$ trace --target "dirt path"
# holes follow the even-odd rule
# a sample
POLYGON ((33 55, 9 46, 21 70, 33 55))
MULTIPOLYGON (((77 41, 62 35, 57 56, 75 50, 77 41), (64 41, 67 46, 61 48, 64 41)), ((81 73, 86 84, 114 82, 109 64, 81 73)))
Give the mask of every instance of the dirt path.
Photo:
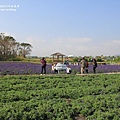
MULTIPOLYGON (((64 76, 68 76, 71 75, 71 74, 45 74, 46 75, 32 74, 32 75, 19 75, 19 76, 63 76, 64 75, 64 76)), ((109 74, 120 74, 120 72, 111 72, 111 73, 96 73, 96 74, 91 74, 91 73, 88 73, 88 74, 74 74, 74 75, 77 75, 77 76, 88 76, 88 75, 102 75, 103 74, 109 75, 109 74)), ((18 76, 18 75, 0 75, 0 77, 4 77, 4 76, 18 76)), ((73 74, 72 74, 73 75, 73 74)))
POLYGON ((120 74, 120 72, 113 72, 109 73, 101 73, 91 74, 87 73, 89 74, 75 74, 79 76, 88 75, 98 75, 102 74, 100 75, 105 74, 109 74, 107 75, 112 74, 120 74))

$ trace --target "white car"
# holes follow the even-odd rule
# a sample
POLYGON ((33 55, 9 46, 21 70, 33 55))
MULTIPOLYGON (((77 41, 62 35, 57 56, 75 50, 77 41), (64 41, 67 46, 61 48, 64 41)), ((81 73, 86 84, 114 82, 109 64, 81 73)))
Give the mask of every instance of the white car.
POLYGON ((64 64, 58 63, 57 63, 55 67, 54 65, 54 71, 59 73, 59 71, 66 71, 68 74, 70 70, 70 74, 71 72, 71 68, 64 64), (69 71, 68 70, 69 67, 69 71))

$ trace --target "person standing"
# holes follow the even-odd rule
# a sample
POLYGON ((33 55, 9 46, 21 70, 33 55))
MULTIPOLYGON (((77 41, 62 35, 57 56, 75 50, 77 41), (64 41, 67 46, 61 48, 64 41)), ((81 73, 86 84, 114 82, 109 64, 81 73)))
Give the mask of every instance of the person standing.
POLYGON ((41 74, 46 74, 46 61, 44 57, 43 57, 41 61, 42 69, 41 70, 41 74))
POLYGON ((64 63, 64 64, 69 65, 69 59, 67 57, 64 63))
POLYGON ((97 62, 95 58, 93 60, 93 72, 96 73, 97 62))
POLYGON ((55 67, 54 62, 51 67, 51 73, 54 73, 54 65, 55 67))
POLYGON ((89 63, 88 65, 88 60, 86 58, 86 62, 85 65, 86 63, 85 68, 86 73, 88 73, 88 69, 89 63))
POLYGON ((86 62, 84 57, 83 57, 80 63, 81 63, 81 74, 84 74, 85 70, 86 62))

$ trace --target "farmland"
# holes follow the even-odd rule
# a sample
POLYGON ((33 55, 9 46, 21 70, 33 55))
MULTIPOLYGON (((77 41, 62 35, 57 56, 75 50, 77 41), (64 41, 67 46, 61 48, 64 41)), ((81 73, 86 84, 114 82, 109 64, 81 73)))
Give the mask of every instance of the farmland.
POLYGON ((119 120, 120 116, 120 74, 102 74, 106 73, 120 72, 120 65, 112 65, 108 64, 104 65, 99 63, 96 72, 101 74, 92 75, 93 72, 91 63, 89 66, 89 71, 88 75, 82 76, 78 76, 74 75, 80 73, 80 65, 69 65, 72 69, 72 75, 62 74, 51 74, 51 64, 47 65, 47 76, 40 76, 41 68, 41 64, 37 63, 23 62, 2 62, 1 60, 0 65, 0 120, 80 120, 78 119, 85 120, 119 120))
MULTIPOLYGON (((41 70, 41 64, 37 63, 23 62, 0 62, 0 74, 5 75, 27 75, 40 74, 41 70)), ((120 72, 120 65, 115 65, 105 64, 107 65, 98 64, 98 68, 97 66, 96 71, 98 73, 103 73, 116 72, 120 72)), ((73 72, 71 73, 73 74, 80 73, 80 65, 70 65, 70 68, 71 66, 73 72)), ((47 74, 51 74, 51 64, 48 64, 46 70, 47 68, 47 74)), ((89 71, 89 73, 93 73, 92 65, 90 64, 88 69, 89 71)))
POLYGON ((120 74, 108 75, 101 74, 97 75, 84 76, 68 75, 63 75, 59 74, 59 75, 50 76, 28 75, 17 75, 13 76, 9 75, 3 76, 0 77, 0 92, 0 119, 3 120, 77 120, 81 118, 88 120, 119 120, 120 116, 120 93, 120 74))

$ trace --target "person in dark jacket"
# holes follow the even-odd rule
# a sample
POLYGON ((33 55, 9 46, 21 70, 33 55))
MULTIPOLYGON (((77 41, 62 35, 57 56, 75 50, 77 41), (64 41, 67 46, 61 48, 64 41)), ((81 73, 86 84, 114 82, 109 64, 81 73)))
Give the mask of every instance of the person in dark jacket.
POLYGON ((41 61, 42 69, 41 70, 41 74, 46 74, 46 61, 44 57, 43 57, 41 61))
POLYGON ((88 73, 88 66, 89 68, 88 60, 86 58, 85 69, 86 73, 88 73))
POLYGON ((96 59, 93 59, 93 72, 96 73, 97 62, 96 59))
POLYGON ((64 63, 64 64, 69 65, 69 59, 67 57, 64 63))

